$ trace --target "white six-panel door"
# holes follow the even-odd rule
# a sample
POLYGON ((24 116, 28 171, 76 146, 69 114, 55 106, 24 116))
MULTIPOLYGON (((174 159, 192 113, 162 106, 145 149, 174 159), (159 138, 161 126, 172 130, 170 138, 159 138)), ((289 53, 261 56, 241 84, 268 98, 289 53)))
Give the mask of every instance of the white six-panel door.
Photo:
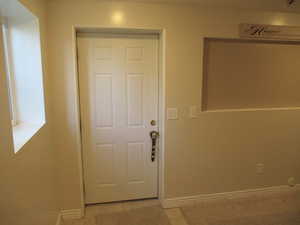
POLYGON ((158 187, 158 152, 154 162, 151 161, 151 141, 149 133, 153 130, 158 131, 158 125, 151 125, 151 120, 155 120, 157 124, 158 116, 158 37, 153 35, 143 36, 134 35, 130 36, 120 35, 78 34, 78 50, 79 82, 81 114, 85 192, 85 203, 96 203, 116 201, 157 197, 158 187))

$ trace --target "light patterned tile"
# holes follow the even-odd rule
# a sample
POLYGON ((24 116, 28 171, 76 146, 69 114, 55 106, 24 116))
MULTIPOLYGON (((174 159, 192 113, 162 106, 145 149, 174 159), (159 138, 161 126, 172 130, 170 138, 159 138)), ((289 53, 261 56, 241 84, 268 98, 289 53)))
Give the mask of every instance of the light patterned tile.
POLYGON ((63 223, 65 225, 84 225, 83 219, 65 219, 63 223))
POLYGON ((181 207, 189 225, 199 225, 203 224, 214 225, 293 225, 300 221, 300 209, 297 207, 298 203, 298 199, 294 197, 272 195, 270 194, 265 196, 260 196, 253 198, 245 198, 233 199, 226 201, 220 201, 210 202, 203 204, 199 204, 194 207, 181 207))
POLYGON ((197 204, 187 206, 180 208, 166 209, 162 209, 158 200, 133 201, 124 203, 102 204, 90 206, 86 207, 86 216, 78 220, 66 220, 63 225, 296 225, 300 224, 300 214, 299 195, 268 196, 259 196, 256 198, 233 199, 229 201, 223 201, 197 202, 197 204))
POLYGON ((95 215, 96 220, 96 224, 99 225, 117 225, 126 224, 126 217, 124 212, 111 212, 113 213, 100 214, 96 216, 95 215))
POLYGON ((88 206, 86 208, 86 212, 85 210, 86 217, 91 217, 100 214, 107 214, 120 212, 124 211, 124 208, 122 203, 111 203, 107 204, 100 204, 88 206))
POLYGON ((171 209, 165 209, 165 213, 166 213, 170 221, 171 225, 188 225, 180 209, 181 208, 173 208, 171 209))
POLYGON ((173 208, 169 209, 165 209, 165 211, 167 215, 170 219, 174 219, 179 218, 183 216, 181 211, 180 208, 173 208))
POLYGON ((137 201, 132 201, 124 202, 123 204, 123 208, 126 210, 130 210, 140 208, 156 206, 160 206, 161 205, 159 200, 155 199, 151 199, 147 200, 137 201))

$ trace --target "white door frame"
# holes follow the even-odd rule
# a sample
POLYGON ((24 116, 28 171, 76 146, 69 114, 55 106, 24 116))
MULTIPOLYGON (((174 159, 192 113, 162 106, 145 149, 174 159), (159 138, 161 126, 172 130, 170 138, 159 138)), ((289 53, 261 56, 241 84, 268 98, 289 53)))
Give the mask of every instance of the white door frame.
POLYGON ((81 213, 83 217, 85 209, 84 188, 82 149, 81 126, 80 105, 78 69, 77 46, 77 32, 98 32, 126 34, 155 34, 159 35, 159 53, 158 57, 159 79, 159 131, 160 135, 159 148, 159 154, 158 177, 158 198, 161 202, 165 199, 164 186, 164 172, 165 150, 165 83, 165 47, 166 33, 165 29, 158 29, 136 28, 122 28, 100 27, 78 26, 72 26, 72 44, 74 65, 75 95, 75 99, 76 127, 76 149, 78 157, 78 167, 80 174, 79 180, 80 178, 81 204, 81 213))

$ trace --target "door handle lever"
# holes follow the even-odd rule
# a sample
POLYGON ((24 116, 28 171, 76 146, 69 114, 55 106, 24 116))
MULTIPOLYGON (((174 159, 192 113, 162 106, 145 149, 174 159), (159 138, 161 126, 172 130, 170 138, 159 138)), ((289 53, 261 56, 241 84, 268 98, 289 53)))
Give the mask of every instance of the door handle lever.
POLYGON ((156 157, 157 140, 159 136, 159 132, 155 131, 151 131, 150 134, 151 139, 152 143, 151 154, 151 161, 154 162, 156 157))

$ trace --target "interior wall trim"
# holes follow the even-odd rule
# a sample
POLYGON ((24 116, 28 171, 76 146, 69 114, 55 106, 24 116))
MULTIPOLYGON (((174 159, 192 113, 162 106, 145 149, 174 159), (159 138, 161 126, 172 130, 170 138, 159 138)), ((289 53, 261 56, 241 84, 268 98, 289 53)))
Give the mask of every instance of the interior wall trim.
POLYGON ((57 217, 56 224, 57 225, 61 225, 62 223, 62 216, 60 212, 59 212, 57 217))
POLYGON ((78 219, 82 218, 84 214, 83 215, 83 210, 81 209, 72 209, 68 210, 62 210, 60 214, 61 214, 61 218, 64 219, 78 219))
POLYGON ((290 192, 299 191, 300 189, 300 184, 298 184, 294 186, 293 187, 285 185, 254 189, 252 189, 237 191, 220 193, 208 194, 202 194, 193 196, 183 197, 171 198, 165 199, 161 201, 163 208, 174 208, 183 206, 188 205, 192 205, 201 202, 206 202, 220 200, 244 198, 248 198, 255 197, 264 196, 272 194, 278 194, 286 192, 290 192))

